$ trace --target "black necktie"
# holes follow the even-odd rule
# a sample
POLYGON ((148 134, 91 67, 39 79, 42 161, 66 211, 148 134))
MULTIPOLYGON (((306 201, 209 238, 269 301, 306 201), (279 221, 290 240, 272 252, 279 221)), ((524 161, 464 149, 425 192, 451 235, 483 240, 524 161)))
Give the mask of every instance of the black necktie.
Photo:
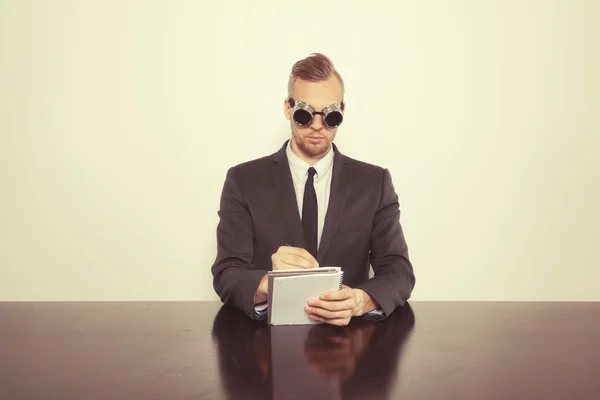
POLYGON ((316 171, 312 166, 308 171, 308 178, 305 185, 304 194, 302 214, 302 220, 304 235, 306 246, 306 250, 314 256, 316 260, 317 254, 317 241, 318 219, 318 215, 317 200, 313 182, 313 179, 316 171))

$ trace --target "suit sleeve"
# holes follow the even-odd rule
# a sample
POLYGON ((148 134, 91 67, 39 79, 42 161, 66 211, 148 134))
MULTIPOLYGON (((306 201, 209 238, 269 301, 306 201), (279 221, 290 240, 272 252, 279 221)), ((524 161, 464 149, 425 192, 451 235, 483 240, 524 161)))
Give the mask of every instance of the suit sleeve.
POLYGON ((213 277, 213 286, 223 303, 237 307, 244 311, 250 318, 255 319, 254 296, 260 281, 267 271, 254 268, 252 262, 254 255, 254 228, 250 211, 244 199, 242 190, 236 175, 236 168, 230 168, 227 174, 220 201, 219 220, 217 231, 217 256, 211 270, 213 277))
POLYGON ((394 189, 389 171, 385 168, 383 175, 380 201, 374 219, 370 242, 370 260, 374 273, 373 278, 358 286, 369 294, 379 305, 385 316, 389 316, 395 308, 402 305, 409 299, 415 284, 415 278, 412 265, 409 260, 407 246, 399 219, 400 215, 398 197, 394 189))

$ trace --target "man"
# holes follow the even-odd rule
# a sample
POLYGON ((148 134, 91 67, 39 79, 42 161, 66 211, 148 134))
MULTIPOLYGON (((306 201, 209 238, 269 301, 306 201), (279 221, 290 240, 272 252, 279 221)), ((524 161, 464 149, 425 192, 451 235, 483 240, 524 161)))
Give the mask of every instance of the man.
POLYGON ((333 142, 345 112, 343 80, 329 58, 321 54, 314 54, 293 65, 288 84, 288 96, 284 101, 284 112, 291 125, 291 139, 275 154, 229 168, 221 197, 217 235, 218 246, 216 259, 212 268, 214 288, 224 303, 241 308, 250 318, 261 319, 265 316, 265 303, 268 297, 267 271, 297 268, 315 268, 321 266, 340 266, 344 272, 344 285, 342 289, 322 294, 318 299, 309 300, 304 309, 312 320, 335 325, 347 325, 352 317, 386 317, 409 299, 415 280, 400 222, 398 200, 388 170, 343 156, 333 142), (369 280, 369 265, 373 266, 374 276, 369 280))

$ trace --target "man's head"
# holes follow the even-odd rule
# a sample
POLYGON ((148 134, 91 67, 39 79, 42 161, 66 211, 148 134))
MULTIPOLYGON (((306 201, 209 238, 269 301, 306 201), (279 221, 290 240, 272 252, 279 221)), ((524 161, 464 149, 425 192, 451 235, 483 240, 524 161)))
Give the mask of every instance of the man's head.
POLYGON ((324 156, 330 148, 337 132, 337 126, 341 121, 341 116, 335 112, 343 114, 345 106, 343 102, 344 92, 344 85, 341 76, 335 69, 330 59, 322 54, 316 53, 295 63, 290 74, 288 85, 288 96, 284 101, 284 112, 291 125, 292 137, 291 144, 293 152, 312 165, 324 156), (304 126, 300 126, 307 120, 294 121, 293 111, 300 105, 304 106, 303 116, 308 117, 313 109, 316 113, 312 114, 312 121, 304 126), (332 112, 327 120, 329 127, 324 119, 327 115, 317 114, 322 111, 325 113, 332 112))

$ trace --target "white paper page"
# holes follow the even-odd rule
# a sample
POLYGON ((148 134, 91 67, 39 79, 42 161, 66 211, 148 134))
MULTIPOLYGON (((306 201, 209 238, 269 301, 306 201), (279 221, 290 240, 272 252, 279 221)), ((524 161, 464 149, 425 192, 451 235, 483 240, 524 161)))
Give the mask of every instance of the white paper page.
POLYGON ((309 319, 304 309, 309 299, 318 298, 321 293, 339 289, 342 272, 332 274, 281 277, 276 278, 273 283, 272 303, 270 306, 270 311, 273 315, 272 324, 277 325, 302 324, 313 324, 317 323, 309 319))

